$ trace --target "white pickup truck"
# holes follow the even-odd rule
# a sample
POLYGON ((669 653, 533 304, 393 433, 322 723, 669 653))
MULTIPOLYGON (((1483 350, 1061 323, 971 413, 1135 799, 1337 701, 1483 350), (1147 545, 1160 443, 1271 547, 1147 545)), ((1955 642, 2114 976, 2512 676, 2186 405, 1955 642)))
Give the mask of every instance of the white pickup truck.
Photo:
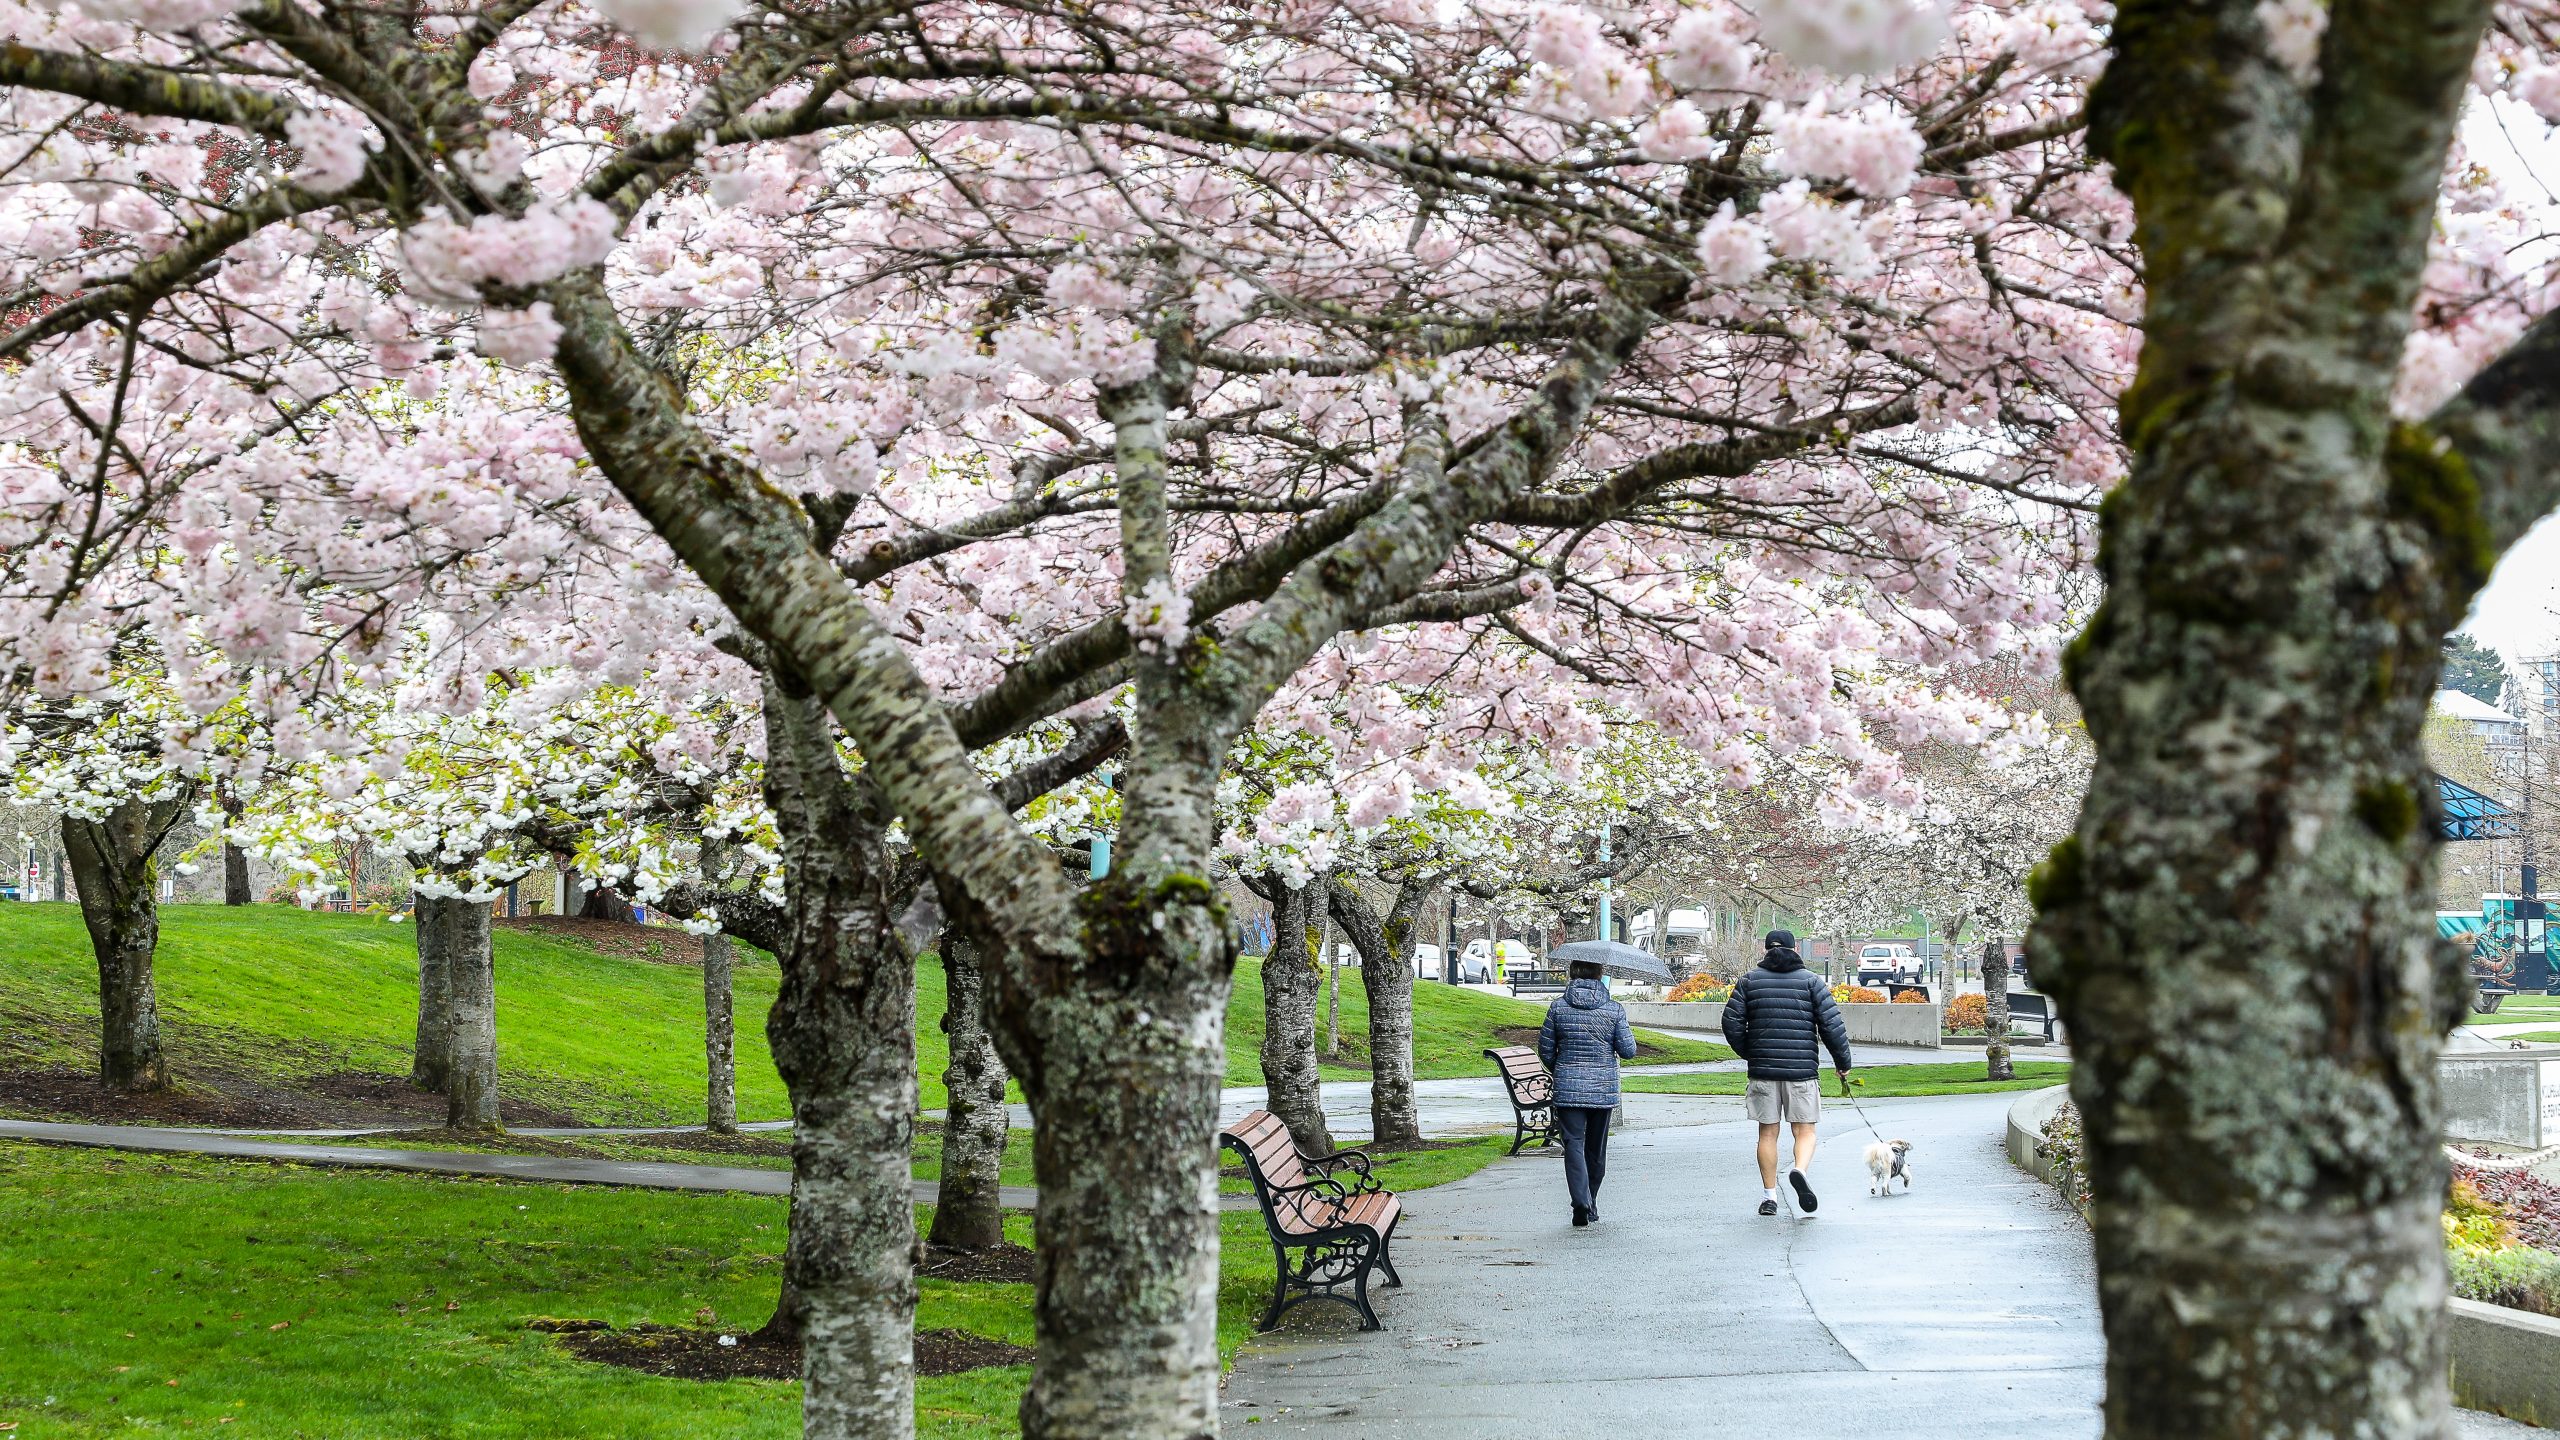
POLYGON ((1898 983, 1920 983, 1923 978, 1923 961, 1911 946, 1901 944, 1871 943, 1861 947, 1856 974, 1857 984, 1864 986, 1898 983))

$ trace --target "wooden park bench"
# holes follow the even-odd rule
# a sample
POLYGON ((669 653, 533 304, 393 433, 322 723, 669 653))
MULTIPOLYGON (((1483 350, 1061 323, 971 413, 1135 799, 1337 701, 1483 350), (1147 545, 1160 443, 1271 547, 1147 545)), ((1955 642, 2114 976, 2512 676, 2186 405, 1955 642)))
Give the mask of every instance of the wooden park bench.
POLYGON ((1567 972, 1561 969, 1533 968, 1512 968, 1507 972, 1506 981, 1511 994, 1562 992, 1569 984, 1567 972))
POLYGON ((1364 1331, 1382 1329, 1367 1296, 1370 1271, 1381 1270, 1389 1287, 1402 1285, 1388 1253, 1401 1210, 1400 1199, 1374 1179, 1367 1153, 1351 1149, 1316 1158, 1298 1149, 1282 1120, 1267 1111, 1254 1111, 1221 1131, 1221 1145, 1238 1152, 1251 1182, 1275 1250, 1276 1284, 1270 1303, 1257 1323, 1257 1330, 1271 1330, 1288 1308, 1307 1299, 1332 1298, 1352 1306, 1362 1317, 1364 1331))
POLYGON ((1555 1123, 1552 1110, 1553 1078, 1532 1048, 1523 1046, 1489 1048, 1482 1052, 1496 1063, 1515 1112, 1515 1139, 1508 1153, 1515 1155, 1532 1140, 1544 1147, 1552 1144, 1555 1138, 1555 1123))
POLYGON ((2045 1043, 2053 1043, 2056 1038, 2056 1021, 2048 997, 2037 993, 2012 991, 2007 994, 2011 1032, 2015 1033, 2022 1028, 2040 1032, 2045 1043))

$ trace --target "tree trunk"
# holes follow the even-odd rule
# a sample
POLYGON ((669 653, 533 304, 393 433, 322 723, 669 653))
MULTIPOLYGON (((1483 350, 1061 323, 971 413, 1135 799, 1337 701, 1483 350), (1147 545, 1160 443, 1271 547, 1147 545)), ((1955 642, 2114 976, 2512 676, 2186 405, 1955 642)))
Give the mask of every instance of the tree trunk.
POLYGON ((735 1134, 737 1129, 734 1047, 733 977, 733 944, 727 935, 715 933, 702 937, 702 963, 706 1021, 705 1029, 707 1129, 714 1134, 735 1134))
POLYGON ((1340 1000, 1339 971, 1341 967, 1329 907, 1325 907, 1318 961, 1326 980, 1326 1016, 1324 1053, 1327 1058, 1338 1058, 1340 1051, 1339 1004, 1340 1000))
MULTIPOLYGON (((243 906, 253 902, 247 852, 226 838, 221 845, 224 887, 224 905, 229 906, 243 906)), ((237 824, 242 814, 242 806, 226 787, 217 793, 227 824, 237 824)))
POLYGON ((947 1095, 942 1166, 929 1242, 937 1247, 970 1250, 991 1249, 1002 1244, 1001 1166, 1010 1129, 1005 1100, 1007 1073, 989 1032, 978 943, 956 926, 946 927, 941 944, 948 1000, 942 1023, 948 1040, 949 1062, 943 1076, 947 1095))
POLYGON ((2114 61, 2089 102, 2093 146, 2135 201, 2147 292, 2139 375, 2120 405, 2133 468, 2104 507, 2100 556, 2107 596, 2065 662, 2096 753, 2079 825, 2036 873, 2032 973, 2070 1027, 2075 1098, 2085 1125, 2107 1357, 2106 1431, 2115 1440, 2448 1435, 2439 1045, 2467 993, 2464 969, 2433 935, 2435 805, 2420 742, 2442 641, 2496 556, 2475 472, 2429 427, 2395 421, 2389 412, 2463 86, 2476 53, 2486 4, 2351 0, 2330 6, 2317 89, 2306 91, 2267 52, 2256 10, 2228 3, 2122 7, 2114 61))
POLYGON ((452 984, 450 966, 451 931, 448 900, 412 893, 412 917, 419 967, 419 999, 410 1082, 416 1088, 442 1094, 447 1089, 453 1041, 452 984))
POLYGON ((153 970, 158 928, 153 855, 186 806, 183 796, 155 801, 127 800, 96 822, 66 816, 61 823, 64 853, 76 878, 82 912, 99 968, 101 1005, 100 1080, 109 1091, 138 1092, 165 1088, 169 1079, 162 1049, 153 970))
MULTIPOLYGON (((1216 1344, 1219 1235, 1214 1148, 1224 1070, 1224 1021, 1232 961, 1213 895, 1122 874, 1100 882, 1087 914, 1096 955, 1073 988, 1042 997, 1022 1019, 1036 1032, 1037 1069, 1023 1071, 1036 1118, 1038 1363, 1021 1415, 1025 1440, 1208 1440, 1216 1435, 1220 1366, 1216 1344), (1170 934, 1144 923, 1154 913, 1175 918, 1170 934)), ((1282 924, 1274 948, 1288 943, 1282 924)))
POLYGON ((788 933, 781 988, 766 1024, 774 1060, 790 1092, 795 1120, 791 1229, 786 1252, 784 1296, 767 1334, 796 1333, 803 1347, 803 1428, 808 1440, 904 1440, 914 1434, 913 1341, 915 1229, 910 1174, 916 1104, 913 960, 896 930, 900 904, 886 847, 887 821, 844 776, 824 707, 768 681, 766 790, 783 842, 788 933))
POLYGON ((493 947, 490 906, 482 902, 451 898, 436 901, 446 958, 450 1000, 449 1057, 445 1087, 448 1127, 492 1133, 501 1130, 493 947))
POLYGON ((628 924, 636 921, 632 905, 610 886, 598 885, 586 891, 579 913, 580 917, 628 924))
POLYGON ((1413 1065, 1413 980, 1410 966, 1398 958, 1409 954, 1414 921, 1428 887, 1410 880, 1401 886, 1388 918, 1382 921, 1363 895, 1348 885, 1334 882, 1327 891, 1328 906, 1361 959, 1363 989, 1367 999, 1371 1074, 1372 1144, 1387 1149, 1421 1143, 1413 1065))
POLYGON ((1996 1082, 2014 1079, 2009 1041, 2010 1013, 2007 998, 2007 987, 2010 968, 2004 939, 1996 934, 1987 938, 1980 956, 1980 966, 1986 1003, 1985 1016, 1987 1080, 1996 1082))
POLYGON ((1331 1154, 1334 1148, 1324 1116, 1315 1041, 1316 1015, 1324 978, 1308 956, 1310 936, 1319 932, 1309 890, 1291 887, 1275 876, 1271 882, 1278 897, 1274 941, 1263 965, 1264 1025, 1260 1055, 1269 1109, 1287 1125, 1300 1150, 1313 1155, 1331 1154))

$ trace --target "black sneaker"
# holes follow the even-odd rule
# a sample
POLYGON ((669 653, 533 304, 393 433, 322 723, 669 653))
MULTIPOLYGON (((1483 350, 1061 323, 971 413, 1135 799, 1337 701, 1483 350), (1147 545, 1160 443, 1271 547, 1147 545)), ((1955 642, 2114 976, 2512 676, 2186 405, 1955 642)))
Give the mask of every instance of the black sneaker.
POLYGON ((1788 1178, 1797 1198, 1798 1205, 1804 1212, 1809 1214, 1818 1210, 1818 1200, 1803 1172, 1790 1169, 1788 1178))
POLYGON ((1762 1216, 1775 1216, 1778 1212, 1778 1202, 1773 1199, 1764 1199, 1758 1206, 1758 1214, 1762 1216))

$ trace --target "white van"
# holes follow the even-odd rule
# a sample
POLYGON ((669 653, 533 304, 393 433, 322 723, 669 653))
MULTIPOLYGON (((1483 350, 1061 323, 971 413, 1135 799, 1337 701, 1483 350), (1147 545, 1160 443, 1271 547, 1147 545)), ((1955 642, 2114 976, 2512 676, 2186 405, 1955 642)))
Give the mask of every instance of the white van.
POLYGON ((1920 983, 1923 975, 1922 961, 1910 944, 1869 943, 1861 948, 1856 975, 1858 984, 1864 986, 1895 983, 1920 983))

